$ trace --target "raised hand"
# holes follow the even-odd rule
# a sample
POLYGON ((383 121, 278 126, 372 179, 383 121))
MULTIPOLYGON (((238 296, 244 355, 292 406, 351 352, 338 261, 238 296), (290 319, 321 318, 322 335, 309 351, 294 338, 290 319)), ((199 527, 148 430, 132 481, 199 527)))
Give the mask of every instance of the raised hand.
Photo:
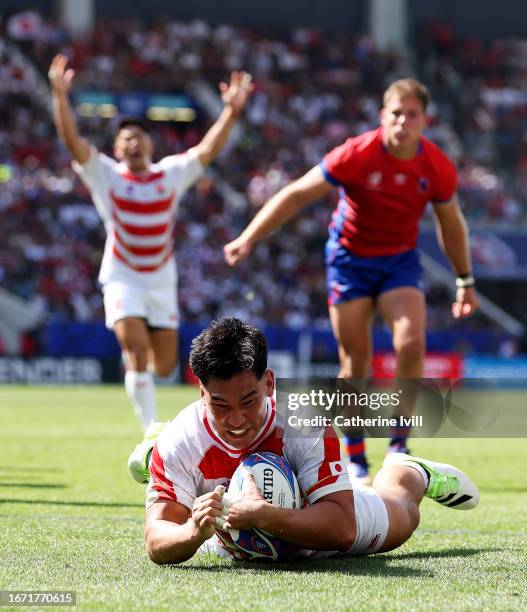
POLYGON ((48 73, 50 84, 54 92, 64 94, 70 91, 75 72, 72 68, 67 68, 68 58, 62 54, 57 54, 52 61, 48 73))
POLYGON ((230 80, 229 84, 222 82, 219 86, 223 102, 225 106, 230 106, 236 114, 240 114, 244 108, 254 88, 251 75, 243 71, 233 71, 230 76, 230 80))

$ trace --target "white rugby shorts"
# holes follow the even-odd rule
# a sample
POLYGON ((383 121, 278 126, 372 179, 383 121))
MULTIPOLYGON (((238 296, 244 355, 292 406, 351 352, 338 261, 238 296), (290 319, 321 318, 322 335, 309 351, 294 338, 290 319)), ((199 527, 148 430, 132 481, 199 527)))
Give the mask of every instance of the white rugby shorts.
POLYGON ((129 284, 117 281, 112 281, 103 286, 104 303, 106 327, 112 329, 116 321, 129 317, 135 317, 145 319, 148 325, 155 328, 177 329, 179 325, 179 314, 177 302, 176 288, 173 284, 163 288, 147 289, 135 287, 129 284))
POLYGON ((356 530, 357 530, 355 542, 347 554, 371 554, 377 552, 383 545, 387 535, 389 526, 389 521, 386 507, 382 499, 376 490, 371 487, 354 483, 353 488, 356 523, 356 530))

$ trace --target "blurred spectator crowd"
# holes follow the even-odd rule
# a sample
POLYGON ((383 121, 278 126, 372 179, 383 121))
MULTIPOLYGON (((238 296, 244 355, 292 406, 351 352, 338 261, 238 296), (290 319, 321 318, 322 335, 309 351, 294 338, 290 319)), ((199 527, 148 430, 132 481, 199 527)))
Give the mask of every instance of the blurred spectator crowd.
MULTIPOLYGON (((0 246, 0 286, 38 305, 48 318, 84 321, 103 320, 102 300, 95 281, 104 243, 104 230, 86 190, 71 170, 69 156, 57 139, 47 101, 38 98, 26 68, 11 51, 14 45, 29 58, 44 80, 52 56, 60 50, 68 55, 76 71, 75 88, 92 91, 181 92, 192 82, 204 81, 214 88, 234 69, 242 68, 252 73, 256 88, 249 107, 241 122, 241 137, 222 154, 212 171, 187 195, 180 208, 175 237, 179 274, 179 298, 183 321, 202 321, 231 312, 258 322, 327 326, 323 247, 336 194, 310 208, 256 249, 251 258, 233 271, 224 263, 222 249, 246 224, 274 192, 318 163, 326 152, 352 135, 377 126, 381 93, 392 80, 413 74, 429 85, 434 99, 429 135, 454 158, 460 169, 460 199, 470 224, 520 224, 527 220, 527 41, 516 39, 495 40, 487 46, 475 39, 457 40, 446 26, 427 24, 417 42, 417 62, 397 52, 379 52, 368 37, 301 29, 278 33, 224 25, 213 28, 201 21, 185 24, 164 18, 147 25, 136 21, 100 19, 88 39, 74 40, 61 26, 33 12, 0 24, 0 212, 2 235, 0 246)), ((192 124, 159 123, 155 127, 156 158, 188 148, 198 142, 211 120, 202 118, 192 124)), ((80 131, 101 149, 111 152, 113 122, 103 118, 79 118, 80 131)), ((433 287, 429 294, 430 326, 452 325, 446 292, 433 287)), ((482 325, 477 317, 470 325, 482 325)))

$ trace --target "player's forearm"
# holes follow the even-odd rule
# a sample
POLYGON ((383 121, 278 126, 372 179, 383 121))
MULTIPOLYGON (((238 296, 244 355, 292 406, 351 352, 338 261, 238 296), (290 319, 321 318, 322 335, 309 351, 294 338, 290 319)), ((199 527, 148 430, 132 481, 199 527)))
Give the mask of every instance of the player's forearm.
POLYGON ((242 233, 241 238, 254 243, 262 239, 283 225, 297 214, 301 208, 311 201, 304 201, 298 192, 296 194, 293 184, 285 187, 271 198, 260 210, 254 218, 242 233))
POLYGON ((207 165, 213 161, 224 147, 237 118, 237 115, 230 105, 225 106, 217 120, 207 132, 197 148, 200 161, 203 165, 207 165))
POLYGON ((469 242, 468 229, 465 221, 462 216, 458 216, 456 222, 452 223, 447 226, 439 225, 438 238, 441 246, 450 261, 456 275, 466 275, 471 273, 472 269, 469 247, 469 242))
POLYGON ((147 525, 145 532, 145 543, 148 554, 153 563, 160 564, 179 563, 188 560, 194 555, 205 539, 196 533, 192 521, 189 521, 181 525, 176 524, 170 521, 156 520, 154 525, 147 525))
POLYGON ((349 512, 337 503, 330 501, 321 501, 315 504, 300 510, 283 509, 272 505, 266 504, 258 520, 257 526, 285 540, 309 549, 322 550, 334 550, 345 551, 350 549, 356 535, 355 515, 353 511, 349 512))
POLYGON ((59 136, 75 159, 80 163, 85 163, 89 157, 89 145, 79 134, 75 118, 67 94, 60 92, 52 92, 53 110, 55 122, 59 136))

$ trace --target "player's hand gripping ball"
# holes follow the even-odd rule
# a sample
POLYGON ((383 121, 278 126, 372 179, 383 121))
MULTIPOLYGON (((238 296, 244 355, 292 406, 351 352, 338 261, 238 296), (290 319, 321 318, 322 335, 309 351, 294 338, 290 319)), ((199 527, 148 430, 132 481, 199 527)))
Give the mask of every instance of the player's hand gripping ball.
MULTIPOLYGON (((258 489, 263 498, 268 502, 280 507, 290 509, 301 509, 301 495, 296 477, 289 463, 285 458, 269 452, 251 454, 240 464, 234 473, 227 492, 223 498, 227 513, 229 507, 244 494, 244 484, 248 473, 252 473, 258 489)), ((230 553, 233 558, 240 560, 266 560, 275 561, 286 558, 299 547, 283 540, 263 530, 256 528, 247 530, 223 529, 217 528, 216 533, 223 547, 230 553)))

